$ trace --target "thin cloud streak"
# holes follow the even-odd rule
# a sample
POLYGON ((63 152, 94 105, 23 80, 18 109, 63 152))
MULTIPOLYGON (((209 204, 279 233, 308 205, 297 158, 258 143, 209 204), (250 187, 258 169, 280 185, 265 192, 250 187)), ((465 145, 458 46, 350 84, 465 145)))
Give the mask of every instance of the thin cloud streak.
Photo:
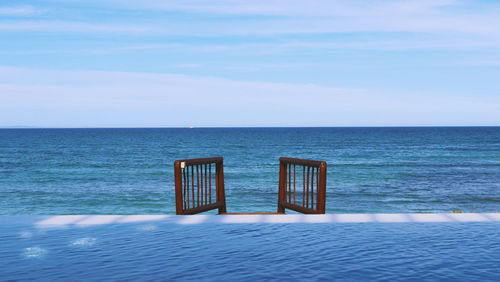
POLYGON ((216 35, 217 31, 226 35, 259 35, 315 33, 356 32, 448 32, 493 35, 500 35, 498 28, 500 21, 498 17, 500 10, 500 4, 479 5, 478 9, 473 12, 468 11, 467 4, 475 2, 447 0, 378 1, 329 1, 325 0, 309 1, 287 1, 283 0, 265 1, 245 1, 223 0, 207 2, 202 0, 186 1, 165 1, 149 0, 138 2, 126 0, 111 0, 103 2, 130 8, 145 10, 149 9, 223 15, 254 15, 277 16, 277 19, 254 21, 246 19, 251 24, 243 25, 236 23, 221 28, 216 26, 213 30, 201 29, 205 32, 216 35))
POLYGON ((130 33, 148 36, 158 36, 175 35, 208 37, 213 36, 261 36, 309 34, 380 32, 397 32, 460 35, 472 35, 483 36, 482 41, 500 37, 500 17, 500 5, 481 5, 472 12, 468 11, 463 1, 321 1, 260 1, 256 2, 240 1, 217 1, 208 3, 204 1, 122 1, 113 1, 93 2, 97 5, 127 7, 131 9, 148 10, 178 11, 192 14, 186 18, 174 18, 166 15, 152 25, 147 22, 138 22, 132 25, 119 22, 96 23, 90 20, 80 22, 64 21, 20 21, 0 22, 0 30, 7 31, 85 32, 130 33), (254 16, 238 20, 222 17, 216 21, 205 19, 195 13, 213 14, 246 15, 254 16), (269 15, 265 17, 258 17, 258 15, 269 15))
MULTIPOLYGON (((380 40, 376 39, 372 40, 353 40, 341 42, 302 40, 295 40, 275 42, 257 43, 229 43, 223 44, 215 42, 195 43, 166 43, 144 44, 133 44, 114 42, 112 47, 101 46, 97 47, 62 49, 39 49, 0 51, 0 54, 11 55, 19 55, 68 54, 83 55, 87 54, 96 55, 119 54, 132 54, 150 50, 156 52, 173 52, 203 54, 232 53, 240 55, 246 54, 251 55, 266 55, 292 53, 301 53, 320 50, 379 50, 383 51, 412 50, 465 50, 481 48, 484 50, 493 49, 500 47, 500 38, 496 40, 483 41, 479 38, 473 36, 464 38, 451 38, 445 37, 428 39, 413 38, 380 40)), ((190 64, 183 67, 197 67, 201 64, 189 63, 190 64)), ((489 63, 485 60, 484 64, 489 63)))
POLYGON ((44 13, 46 11, 45 9, 41 9, 31 6, 25 5, 21 5, 23 6, 0 6, 0 15, 9 16, 25 16, 36 15, 44 13))
POLYGON ((418 18, 410 19, 402 17, 363 19, 346 19, 342 20, 326 19, 315 19, 258 20, 232 23, 229 25, 225 23, 183 22, 177 23, 178 28, 170 28, 168 23, 152 25, 142 24, 100 24, 85 22, 59 21, 6 21, 0 22, 0 31, 6 31, 29 32, 34 31, 57 32, 79 32, 90 33, 99 32, 123 34, 128 33, 139 35, 159 36, 168 35, 184 35, 201 37, 222 36, 261 36, 305 34, 354 33, 379 32, 387 32, 436 33, 450 33, 500 37, 500 29, 496 28, 500 23, 500 18, 469 17, 450 17, 418 18))
POLYGON ((97 33, 108 33, 131 34, 148 34, 152 32, 152 28, 145 26, 118 24, 100 24, 81 22, 59 21, 43 21, 12 21, 0 22, 0 31, 31 32, 35 31, 38 32, 40 31, 57 33, 62 32, 97 33))
POLYGON ((98 1, 101 3, 108 3, 108 5, 118 5, 135 9, 151 9, 169 11, 178 11, 194 13, 203 13, 223 15, 255 15, 278 16, 351 16, 386 15, 389 13, 410 14, 428 14, 435 13, 437 9, 458 5, 460 1, 446 0, 390 1, 373 1, 339 0, 335 1, 327 0, 303 1, 299 0, 260 0, 256 1, 226 0, 221 0, 208 2, 203 0, 175 0, 171 1, 151 0, 146 0, 139 2, 127 0, 110 0, 106 1, 98 1))

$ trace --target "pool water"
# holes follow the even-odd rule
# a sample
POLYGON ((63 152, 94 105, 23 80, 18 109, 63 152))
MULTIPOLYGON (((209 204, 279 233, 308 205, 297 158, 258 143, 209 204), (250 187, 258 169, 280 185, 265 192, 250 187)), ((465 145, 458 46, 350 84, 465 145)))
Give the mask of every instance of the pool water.
POLYGON ((497 281, 500 277, 500 235, 498 222, 457 222, 423 223, 411 222, 389 223, 374 222, 354 223, 260 223, 234 224, 213 223, 199 224, 178 224, 171 221, 145 221, 91 225, 72 225, 46 226, 28 222, 6 221, 0 225, 0 280, 219 280, 230 281, 309 280, 314 281, 338 279, 350 281, 371 280, 414 280, 497 281))

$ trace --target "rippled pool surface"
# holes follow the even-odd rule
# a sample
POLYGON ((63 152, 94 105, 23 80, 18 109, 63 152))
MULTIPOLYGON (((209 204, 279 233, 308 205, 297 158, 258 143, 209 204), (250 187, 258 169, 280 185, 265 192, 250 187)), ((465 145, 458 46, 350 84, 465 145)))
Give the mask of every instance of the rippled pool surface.
POLYGON ((423 280, 498 281, 500 260, 500 235, 498 222, 382 223, 378 222, 358 223, 265 223, 235 224, 210 223, 202 224, 176 224, 166 221, 151 221, 130 223, 94 225, 41 227, 31 223, 7 222, 0 224, 0 280, 38 279, 45 280, 211 280, 237 281, 300 280, 314 281, 340 279, 353 281, 366 280, 423 280))

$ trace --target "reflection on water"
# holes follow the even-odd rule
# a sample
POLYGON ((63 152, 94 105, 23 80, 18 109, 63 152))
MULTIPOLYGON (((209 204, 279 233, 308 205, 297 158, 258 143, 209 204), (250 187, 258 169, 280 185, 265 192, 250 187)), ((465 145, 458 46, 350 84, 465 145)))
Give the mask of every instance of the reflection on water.
POLYGON ((33 237, 33 236, 32 232, 27 231, 23 231, 19 233, 19 235, 21 238, 25 238, 28 239, 33 237))
POLYGON ((138 225, 137 230, 144 231, 149 231, 156 230, 157 228, 157 226, 153 225, 141 225, 143 226, 139 226, 138 225))
POLYGON ((404 280, 408 279, 429 280, 447 279, 458 280, 497 280, 500 261, 500 240, 499 223, 495 221, 462 223, 458 222, 426 223, 405 222, 399 223, 370 222, 366 223, 318 224, 301 223, 287 224, 252 223, 248 224, 227 224, 217 223, 181 225, 167 220, 147 223, 139 221, 120 224, 68 225, 62 228, 40 230, 36 225, 16 223, 2 223, 0 237, 0 280, 36 279, 51 280, 122 280, 126 279, 155 280, 175 279, 184 280, 321 280, 330 279, 360 280, 404 280), (32 234, 25 237, 19 234, 32 234))
POLYGON ((34 247, 30 247, 24 248, 23 252, 23 256, 26 258, 41 258, 46 252, 46 250, 42 248, 36 246, 34 247))
POLYGON ((92 238, 84 237, 86 238, 81 238, 77 239, 71 243, 71 245, 76 246, 80 246, 87 247, 92 246, 95 244, 96 240, 96 238, 92 238))

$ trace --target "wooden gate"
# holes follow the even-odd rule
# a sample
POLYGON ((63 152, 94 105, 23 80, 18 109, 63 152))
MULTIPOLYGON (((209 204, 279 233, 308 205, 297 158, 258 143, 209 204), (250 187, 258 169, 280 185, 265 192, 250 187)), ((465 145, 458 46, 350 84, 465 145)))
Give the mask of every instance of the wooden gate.
POLYGON ((219 213, 226 213, 226 207, 224 186, 223 165, 223 157, 214 157, 212 158, 203 158, 180 160, 174 161, 175 184, 176 206, 176 215, 184 215, 195 214, 218 208, 219 213))
POLYGON ((279 190, 278 201, 278 213, 285 213, 285 209, 290 209, 298 212, 310 214, 325 214, 326 184, 326 173, 327 165, 325 161, 320 161, 281 157, 280 162, 279 190))

